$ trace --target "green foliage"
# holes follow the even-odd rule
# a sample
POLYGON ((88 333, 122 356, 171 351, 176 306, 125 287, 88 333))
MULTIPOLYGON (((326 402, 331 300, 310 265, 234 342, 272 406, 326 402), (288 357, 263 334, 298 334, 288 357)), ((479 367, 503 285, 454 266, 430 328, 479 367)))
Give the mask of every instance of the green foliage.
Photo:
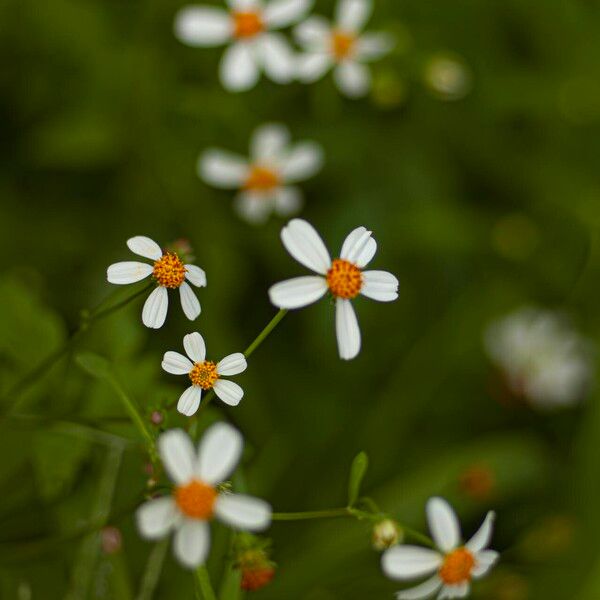
POLYGON ((348 506, 350 507, 354 506, 359 496, 362 482, 368 467, 368 457, 365 452, 360 452, 354 459, 351 466, 350 474, 348 484, 348 506))

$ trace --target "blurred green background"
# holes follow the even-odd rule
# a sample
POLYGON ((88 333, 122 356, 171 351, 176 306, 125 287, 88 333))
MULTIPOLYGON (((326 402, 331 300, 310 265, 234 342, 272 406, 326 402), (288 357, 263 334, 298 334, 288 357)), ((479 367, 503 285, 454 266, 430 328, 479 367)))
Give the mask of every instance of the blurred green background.
MULTIPOLYGON (((82 308, 132 293, 106 284, 105 268, 114 261, 132 259, 124 241, 139 233, 163 242, 189 238, 210 285, 199 292, 203 313, 192 326, 174 301, 165 327, 156 333, 141 327, 141 299, 94 327, 76 346, 109 357, 121 383, 147 415, 180 396, 183 381, 160 371, 162 352, 180 348, 183 334, 201 330, 213 358, 245 348, 275 312, 265 292, 273 282, 304 272, 281 247, 277 218, 260 228, 248 226, 232 214, 230 193, 211 189, 195 176, 196 158, 206 146, 220 146, 244 153, 253 128, 266 121, 286 122, 295 138, 321 142, 327 161, 322 173, 303 186, 308 201, 302 215, 315 225, 335 253, 347 232, 361 223, 373 230, 380 247, 372 268, 391 270, 401 279, 400 299, 389 305, 357 300, 364 350, 349 364, 337 359, 332 308, 326 301, 289 315, 251 359, 248 371, 238 378, 247 394, 236 410, 215 402, 209 417, 230 419, 245 433, 247 448, 242 474, 247 491, 267 498, 279 512, 343 506, 350 462, 363 449, 372 462, 363 489, 403 522, 425 531, 424 504, 429 495, 442 494, 454 504, 469 536, 490 507, 499 511, 493 546, 504 554, 493 574, 476 586, 472 597, 491 600, 600 599, 600 411, 594 391, 580 407, 549 414, 496 401, 481 334, 489 321, 524 304, 565 309, 585 336, 596 340, 600 331, 600 182, 597 175, 600 150, 600 7, 594 1, 377 0, 371 27, 396 33, 396 52, 374 66, 374 91, 364 101, 343 100, 329 78, 311 86, 278 86, 263 79, 255 90, 237 96, 223 91, 216 77, 221 49, 189 49, 173 39, 172 22, 181 0, 5 0, 0 6, 1 220, 0 395, 0 598, 12 599, 138 598, 149 556, 158 598, 193 598, 193 576, 136 534, 131 514, 146 492, 146 460, 113 389, 80 370, 71 357, 33 377, 17 395, 8 392, 76 328, 82 308), (471 87, 454 96, 432 88, 427 75, 440 54, 462 64, 471 87), (106 522, 122 532, 120 551, 101 546, 97 528, 106 522), (482 467, 491 475, 491 488, 481 495, 465 484, 465 476, 482 467)), ((383 578, 366 522, 342 520, 274 524, 269 533, 278 570, 273 584, 252 595, 258 599, 319 600, 389 598, 400 586, 383 578)), ((227 531, 216 526, 209 567, 214 583, 231 579, 227 531)), ((333 2, 317 0, 314 12, 331 15, 333 2)), ((171 410, 163 426, 180 426, 184 421, 171 410)))

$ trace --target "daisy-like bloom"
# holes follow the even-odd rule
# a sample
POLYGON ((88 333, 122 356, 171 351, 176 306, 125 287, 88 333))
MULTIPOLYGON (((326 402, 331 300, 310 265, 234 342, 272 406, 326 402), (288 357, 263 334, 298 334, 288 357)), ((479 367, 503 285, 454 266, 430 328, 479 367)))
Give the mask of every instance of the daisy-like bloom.
POLYGON ((180 10, 175 19, 175 33, 179 40, 188 45, 198 47, 213 47, 230 44, 222 58, 220 66, 220 78, 224 87, 231 91, 242 91, 252 88, 257 82, 262 69, 270 79, 278 83, 288 83, 293 79, 295 72, 295 61, 293 51, 283 35, 274 31, 293 24, 301 20, 311 7, 313 0, 273 0, 266 2, 259 0, 227 0, 227 9, 210 6, 187 6, 180 10))
POLYGON ((550 409, 574 404, 582 400, 593 379, 593 351, 590 343, 574 331, 566 319, 558 313, 531 308, 523 308, 491 324, 485 332, 485 347, 492 361, 501 369, 512 392, 528 401, 532 406, 543 409, 550 409))
POLYGON ((483 577, 497 561, 499 554, 495 551, 487 549, 491 539, 495 514, 489 512, 480 528, 466 544, 462 544, 459 522, 453 510, 443 498, 432 498, 428 501, 426 509, 430 532, 438 550, 408 545, 393 546, 382 555, 382 567, 385 574, 392 579, 401 580, 410 580, 431 575, 426 581, 418 586, 397 593, 397 600, 421 600, 432 597, 437 593, 437 600, 463 598, 469 594, 471 580, 483 577))
POLYGON ((189 283, 197 287, 203 287, 207 285, 206 274, 201 268, 192 264, 185 264, 177 253, 168 251, 164 252, 156 242, 146 236, 137 236, 127 240, 127 245, 133 253, 153 261, 153 264, 134 261, 121 262, 110 265, 107 270, 107 278, 110 283, 121 285, 134 283, 151 276, 158 286, 151 293, 143 306, 142 321, 146 327, 157 329, 163 326, 166 318, 168 306, 168 294, 167 289, 179 289, 181 305, 185 315, 190 320, 195 320, 201 312, 200 304, 189 283))
POLYGON ((342 359, 348 360, 357 356, 361 346, 361 336, 356 315, 350 301, 360 294, 378 301, 389 302, 398 298, 398 279, 393 275, 384 271, 362 271, 376 253, 377 244, 371 236, 372 232, 363 227, 356 228, 345 238, 339 258, 332 260, 319 234, 308 222, 295 218, 281 231, 281 239, 288 252, 300 263, 319 275, 294 278, 274 285, 269 290, 270 301, 279 308, 294 309, 308 305, 320 299, 328 292, 334 297, 336 306, 336 331, 339 354, 342 359))
POLYGON ((171 351, 165 352, 162 363, 162 367, 166 372, 177 375, 188 375, 192 385, 185 390, 178 400, 177 410, 187 416, 191 416, 198 410, 201 400, 202 392, 213 389, 215 393, 222 401, 231 406, 237 406, 242 398, 244 393, 242 388, 237 384, 221 377, 236 375, 246 370, 247 363, 243 353, 234 353, 227 356, 217 363, 213 361, 206 360, 206 346, 203 338, 199 333, 195 332, 184 336, 183 343, 187 356, 171 351))
POLYGON ((224 493, 218 487, 232 473, 240 458, 243 446, 242 436, 236 429, 226 423, 217 423, 209 428, 202 438, 197 452, 189 436, 182 429, 169 430, 158 438, 158 448, 161 459, 167 473, 175 485, 171 495, 150 500, 138 508, 136 515, 137 524, 141 535, 150 540, 162 539, 174 530, 174 554, 184 567, 194 568, 205 562, 209 551, 210 541, 209 521, 216 518, 236 529, 250 531, 262 531, 269 526, 271 518, 271 506, 264 501, 247 495, 224 493))
POLYGON ((250 223, 263 223, 273 211, 281 216, 290 216, 298 212, 302 205, 302 195, 300 190, 292 184, 309 178, 321 169, 323 160, 321 147, 313 141, 304 141, 291 145, 289 131, 285 126, 278 124, 264 124, 253 133, 250 144, 250 159, 217 149, 206 150, 201 156, 198 162, 198 175, 207 182, 219 188, 240 190, 234 202, 235 211, 250 223))
POLYGON ((303 83, 310 83, 319 79, 332 68, 335 82, 340 91, 350 97, 364 96, 369 90, 371 83, 370 71, 365 64, 378 59, 390 52, 394 45, 394 40, 390 35, 383 33, 362 33, 361 31, 371 14, 373 6, 372 0, 339 0, 333 25, 321 16, 311 16, 295 28, 294 34, 298 43, 306 52, 297 59, 297 76, 303 83))

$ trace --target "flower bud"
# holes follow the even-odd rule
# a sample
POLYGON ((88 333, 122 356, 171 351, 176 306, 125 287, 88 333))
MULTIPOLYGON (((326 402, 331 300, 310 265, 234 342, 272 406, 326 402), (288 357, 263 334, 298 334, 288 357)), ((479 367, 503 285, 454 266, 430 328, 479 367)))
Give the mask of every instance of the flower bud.
POLYGON ((372 544, 374 549, 378 551, 383 551, 401 542, 403 538, 403 532, 399 525, 393 519, 385 519, 376 523, 373 529, 372 538, 372 544))
POLYGON ((122 543, 122 535, 119 529, 113 526, 106 526, 101 531, 101 545, 102 549, 105 554, 115 554, 121 549, 122 543))
POLYGON ((270 540, 265 540, 250 534, 239 534, 237 545, 236 567, 241 571, 241 589, 248 591, 254 591, 262 588, 269 584, 275 575, 275 564, 269 559, 268 548, 270 544, 270 540))
POLYGON ((163 415, 162 411, 156 410, 151 413, 150 419, 153 424, 157 426, 163 423, 164 419, 164 415, 163 415))

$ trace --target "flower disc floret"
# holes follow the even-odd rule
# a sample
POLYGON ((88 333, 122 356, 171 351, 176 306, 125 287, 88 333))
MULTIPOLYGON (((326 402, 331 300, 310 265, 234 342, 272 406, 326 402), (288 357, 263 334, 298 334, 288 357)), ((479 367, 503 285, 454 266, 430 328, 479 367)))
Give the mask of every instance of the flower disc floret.
POLYGON ((280 179, 277 173, 271 169, 259 166, 252 167, 243 187, 246 190, 266 192, 274 189, 280 185, 280 179))
POLYGON ((178 288, 184 283, 185 279, 186 269, 183 262, 176 253, 166 253, 154 263, 153 272, 153 277, 161 287, 169 288, 173 289, 178 288))
POLYGON ((251 11, 235 11, 232 15, 234 23, 234 37, 240 39, 246 39, 254 37, 260 33, 265 29, 261 15, 257 12, 251 11))
POLYGON ((357 39, 356 35, 341 31, 333 31, 331 37, 331 50, 336 60, 340 61, 351 57, 354 53, 357 39))
POLYGON ((204 361, 195 364, 189 375, 191 382, 195 385, 200 387, 205 390, 211 389, 219 378, 219 376, 216 363, 212 361, 204 361))
POLYGON ((215 488, 199 480, 193 480, 186 484, 175 488, 175 500, 178 507, 182 513, 188 517, 196 519, 207 520, 213 516, 215 502, 217 498, 218 494, 215 488))
POLYGON ((361 269, 353 263, 347 260, 341 259, 333 259, 331 268, 327 272, 326 280, 330 291, 336 297, 347 299, 352 299, 359 295, 363 284, 363 279, 361 269))
POLYGON ((443 582, 449 585, 457 584, 471 580, 471 573, 475 564, 475 559, 472 553, 464 547, 460 547, 446 555, 443 563, 439 570, 439 575, 443 582))

